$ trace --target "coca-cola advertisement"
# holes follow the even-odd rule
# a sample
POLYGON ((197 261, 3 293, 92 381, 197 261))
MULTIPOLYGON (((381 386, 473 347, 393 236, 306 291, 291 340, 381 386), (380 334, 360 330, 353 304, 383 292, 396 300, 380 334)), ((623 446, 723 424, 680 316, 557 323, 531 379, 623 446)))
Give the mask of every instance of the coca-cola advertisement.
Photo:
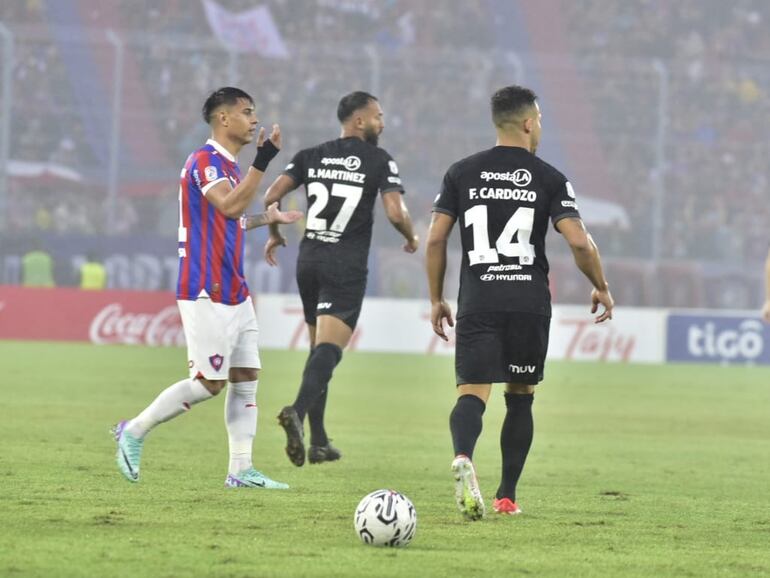
POLYGON ((0 339, 87 341, 98 344, 139 344, 155 346, 184 346, 184 335, 174 296, 172 292, 106 291, 87 291, 71 288, 25 288, 13 286, 0 286, 0 339))
MULTIPOLYGON (((86 291, 72 288, 36 289, 0 285, 0 339, 56 340, 90 342, 96 344, 123 344, 157 346, 182 346, 186 343, 174 293, 153 291, 86 291)), ((661 362, 665 360, 667 310, 617 307, 612 322, 596 325, 587 303, 584 307, 554 305, 548 353, 550 359, 613 362, 661 362)), ((358 324, 348 349, 360 351, 446 355, 454 355, 454 333, 450 330, 448 343, 433 334, 430 322, 430 303, 426 300, 366 298, 358 324)), ((305 349, 310 346, 300 298, 295 294, 253 294, 259 326, 259 347, 267 349, 305 349)))

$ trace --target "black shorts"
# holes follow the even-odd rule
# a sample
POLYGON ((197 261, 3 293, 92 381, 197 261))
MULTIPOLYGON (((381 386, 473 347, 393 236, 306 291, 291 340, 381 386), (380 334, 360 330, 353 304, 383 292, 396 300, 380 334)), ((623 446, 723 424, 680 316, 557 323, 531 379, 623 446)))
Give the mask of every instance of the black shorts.
POLYGON ((317 316, 327 314, 338 318, 354 330, 360 313, 366 288, 367 276, 367 268, 353 268, 343 263, 333 264, 311 261, 298 261, 296 275, 298 287, 303 306, 306 324, 315 325, 317 316))
POLYGON ((531 313, 511 312, 469 313, 456 321, 456 350, 455 363, 457 384, 514 383, 534 385, 543 380, 544 366, 548 345, 550 317, 531 313))

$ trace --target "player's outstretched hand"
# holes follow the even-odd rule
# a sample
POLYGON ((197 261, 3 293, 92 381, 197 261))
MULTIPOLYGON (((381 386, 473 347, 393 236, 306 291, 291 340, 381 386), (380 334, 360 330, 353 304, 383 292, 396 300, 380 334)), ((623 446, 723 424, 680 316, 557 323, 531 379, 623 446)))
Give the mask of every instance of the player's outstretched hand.
POLYGON ((770 299, 768 299, 765 303, 762 310, 762 316, 763 320, 767 323, 770 323, 770 299))
POLYGON ((266 215, 267 219, 267 224, 289 224, 295 222, 300 219, 304 214, 300 211, 293 210, 281 212, 276 201, 267 207, 266 215))
POLYGON ((270 266, 277 266, 278 262, 274 251, 280 246, 286 246, 286 239, 282 235, 278 234, 276 235, 270 234, 264 248, 264 255, 267 262, 270 266))
POLYGON ((431 321, 434 333, 440 337, 445 341, 449 341, 444 328, 443 321, 445 318, 448 326, 453 327, 454 323, 450 306, 443 300, 432 304, 431 313, 431 321))
POLYGON ((408 253, 415 253, 419 246, 419 237, 415 234, 410 241, 406 242, 403 246, 403 250, 408 253))
POLYGON ((614 300, 611 295, 609 289, 600 290, 593 288, 591 295, 592 304, 591 313, 596 313, 600 304, 605 308, 595 319, 595 323, 600 323, 607 320, 612 319, 612 311, 614 307, 614 300))

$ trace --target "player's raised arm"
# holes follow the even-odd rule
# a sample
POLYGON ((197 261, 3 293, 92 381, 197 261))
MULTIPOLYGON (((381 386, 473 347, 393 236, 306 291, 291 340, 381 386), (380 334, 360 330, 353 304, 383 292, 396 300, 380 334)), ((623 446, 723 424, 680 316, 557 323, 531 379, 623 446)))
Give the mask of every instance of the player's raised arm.
POLYGON ((597 246, 585 228, 582 219, 570 217, 559 220, 555 225, 557 229, 564 237, 571 248, 576 265, 591 282, 594 287, 591 294, 592 306, 591 312, 596 313, 600 303, 605 309, 596 317, 595 322, 599 323, 612 318, 612 312, 614 304, 603 270, 597 246))
POLYGON ((257 141, 257 153, 247 174, 240 183, 233 188, 228 179, 223 179, 211 187, 206 193, 206 198, 221 212, 229 218, 236 219, 240 217, 253 200, 269 163, 279 153, 281 141, 281 135, 279 126, 274 124, 269 138, 265 139, 264 134, 264 128, 259 129, 257 141))
POLYGON ((408 208, 404 202, 401 192, 397 190, 382 193, 382 200, 387 217, 391 223, 404 237, 406 241, 403 247, 404 251, 409 253, 413 253, 417 251, 419 244, 419 238, 414 232, 413 226, 408 208))
POLYGON ((434 332, 444 340, 449 341, 444 329, 443 320, 446 319, 448 326, 453 327, 454 323, 450 306, 446 302, 443 295, 447 258, 447 248, 448 240, 455 222, 455 218, 445 213, 433 212, 426 244, 426 264, 431 304, 431 321, 434 332))
MULTIPOLYGON (((295 189, 298 185, 297 181, 286 174, 282 174, 277 178, 267 190, 264 201, 266 209, 269 210, 274 204, 277 210, 280 206, 280 202, 283 197, 295 189)), ((278 263, 275 254, 275 250, 280 246, 286 246, 286 240, 280 233, 278 226, 282 221, 269 222, 269 235, 264 248, 264 255, 266 260, 270 266, 276 266, 278 263)))

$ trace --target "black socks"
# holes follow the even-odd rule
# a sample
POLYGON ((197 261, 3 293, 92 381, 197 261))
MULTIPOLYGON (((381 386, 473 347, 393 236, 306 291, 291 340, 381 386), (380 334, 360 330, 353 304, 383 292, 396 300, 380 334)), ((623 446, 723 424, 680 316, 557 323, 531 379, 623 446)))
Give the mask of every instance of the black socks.
POLYGON ((482 429, 482 418, 486 405, 478 396, 467 394, 459 397, 450 416, 450 429, 453 441, 455 455, 463 454, 472 459, 474 448, 482 429))
POLYGON ((324 425, 324 416, 328 391, 328 386, 319 397, 313 402, 308 411, 308 417, 310 432, 310 444, 314 446, 326 446, 329 442, 324 425))
POLYGON ((325 396, 334 369, 342 357, 342 350, 336 345, 329 343, 320 343, 315 347, 308 360, 304 371, 301 385, 296 399, 293 405, 301 422, 309 410, 320 397, 325 396))
POLYGON ((502 479, 496 495, 498 499, 506 497, 515 502, 515 490, 533 439, 533 419, 532 412, 533 394, 517 394, 505 393, 505 399, 507 410, 501 432, 500 442, 502 457, 502 479))

